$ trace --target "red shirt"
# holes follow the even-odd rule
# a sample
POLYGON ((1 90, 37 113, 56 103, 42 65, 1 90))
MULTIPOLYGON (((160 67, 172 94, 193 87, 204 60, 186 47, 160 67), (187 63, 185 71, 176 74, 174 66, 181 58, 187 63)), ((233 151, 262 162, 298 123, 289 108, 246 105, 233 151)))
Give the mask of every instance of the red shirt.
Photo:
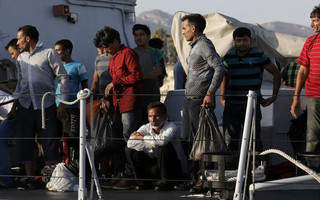
POLYGON ((112 78, 113 86, 114 84, 113 91, 113 104, 116 110, 119 105, 119 113, 124 113, 133 110, 137 106, 141 99, 141 97, 132 94, 141 94, 140 82, 143 78, 141 70, 139 63, 139 59, 137 54, 131 49, 122 45, 121 45, 120 49, 110 58, 109 67, 109 71, 112 78))
POLYGON ((311 96, 314 95, 320 95, 320 37, 319 33, 309 37, 306 41, 299 57, 297 61, 297 63, 305 67, 309 68, 309 74, 305 83, 305 94, 314 98, 320 98, 320 96, 311 96))

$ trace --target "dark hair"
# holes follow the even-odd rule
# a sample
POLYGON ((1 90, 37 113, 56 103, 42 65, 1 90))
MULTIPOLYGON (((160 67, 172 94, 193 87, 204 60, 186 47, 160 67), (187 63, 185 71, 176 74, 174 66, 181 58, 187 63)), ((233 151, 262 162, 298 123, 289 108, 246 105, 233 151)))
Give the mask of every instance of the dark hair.
POLYGON ((202 15, 198 14, 190 14, 188 15, 187 15, 183 17, 182 17, 181 21, 184 22, 182 21, 188 20, 189 23, 195 26, 196 31, 199 33, 203 33, 204 30, 206 26, 206 21, 204 17, 202 15))
POLYGON ((29 38, 35 41, 38 42, 39 37, 39 33, 37 29, 36 28, 36 27, 30 25, 26 25, 21 27, 17 30, 19 31, 23 31, 23 32, 26 36, 31 37, 29 38))
POLYGON ((310 14, 310 18, 316 17, 320 19, 320 5, 316 6, 314 6, 314 8, 310 14))
POLYGON ((56 45, 60 45, 61 46, 63 50, 69 49, 70 55, 72 54, 73 46, 72 42, 70 40, 66 39, 63 39, 58 41, 54 44, 56 45))
POLYGON ((119 43, 121 43, 120 35, 118 31, 110 27, 106 26, 105 27, 97 32, 95 37, 94 40, 94 44, 97 48, 101 48, 104 44, 104 46, 108 46, 111 42, 112 44, 114 40, 118 40, 119 43))
POLYGON ((18 50, 17 42, 17 38, 15 38, 9 41, 9 42, 5 47, 5 48, 7 51, 9 47, 11 47, 15 49, 16 50, 18 50))
POLYGON ((151 38, 149 41, 149 46, 155 48, 162 49, 164 46, 164 41, 159 38, 151 38))
POLYGON ((251 32, 248 28, 242 27, 237 28, 235 31, 234 29, 233 35, 233 39, 235 39, 236 37, 240 37, 249 36, 247 37, 251 38, 251 32))
POLYGON ((134 36, 135 31, 139 30, 143 30, 146 34, 148 36, 152 35, 151 34, 151 32, 148 26, 143 24, 135 24, 132 29, 132 33, 134 36))
POLYGON ((160 102, 150 102, 152 103, 148 104, 147 109, 148 110, 152 108, 160 108, 162 114, 167 114, 167 109, 164 103, 160 102))

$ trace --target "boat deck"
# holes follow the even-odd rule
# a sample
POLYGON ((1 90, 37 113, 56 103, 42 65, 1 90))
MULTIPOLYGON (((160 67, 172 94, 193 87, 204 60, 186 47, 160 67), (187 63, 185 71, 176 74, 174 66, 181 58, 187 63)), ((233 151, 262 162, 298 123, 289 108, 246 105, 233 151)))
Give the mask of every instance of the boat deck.
MULTIPOLYGON (((110 189, 103 189, 103 199, 108 200, 121 200, 138 199, 166 200, 171 199, 169 200, 184 199, 193 199, 206 198, 206 194, 192 194, 187 190, 158 191, 150 190, 136 191, 138 190, 126 190, 118 191, 110 189)), ((52 192, 45 189, 28 190, 22 191, 14 189, 0 189, 0 200, 35 200, 39 199, 43 200, 43 199, 47 200, 66 199, 71 200, 78 199, 78 192, 52 192)), ((97 195, 95 192, 92 199, 94 200, 98 199, 97 195)), ((89 197, 90 193, 89 191, 87 197, 89 197)))

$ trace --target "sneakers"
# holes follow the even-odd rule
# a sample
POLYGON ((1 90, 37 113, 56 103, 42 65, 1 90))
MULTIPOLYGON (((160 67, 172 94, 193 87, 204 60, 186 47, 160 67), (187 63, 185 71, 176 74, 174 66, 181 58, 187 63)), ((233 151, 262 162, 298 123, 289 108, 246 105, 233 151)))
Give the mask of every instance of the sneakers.
POLYGON ((107 189, 111 189, 117 184, 121 181, 119 180, 113 179, 115 180, 108 180, 110 181, 100 183, 100 186, 103 188, 107 189))
POLYGON ((136 184, 134 180, 122 180, 115 185, 113 187, 114 190, 123 190, 134 189, 136 186, 136 184))
POLYGON ((134 188, 137 190, 148 190, 153 189, 154 186, 153 186, 152 182, 148 181, 142 181, 142 183, 141 183, 137 186, 134 188))
POLYGON ((174 189, 174 185, 171 183, 166 182, 162 181, 158 182, 156 187, 155 188, 156 191, 163 191, 170 190, 174 189))
POLYGON ((30 180, 32 179, 24 178, 26 179, 22 179, 21 182, 20 181, 17 185, 17 190, 31 190, 36 189, 36 181, 34 180, 30 180))

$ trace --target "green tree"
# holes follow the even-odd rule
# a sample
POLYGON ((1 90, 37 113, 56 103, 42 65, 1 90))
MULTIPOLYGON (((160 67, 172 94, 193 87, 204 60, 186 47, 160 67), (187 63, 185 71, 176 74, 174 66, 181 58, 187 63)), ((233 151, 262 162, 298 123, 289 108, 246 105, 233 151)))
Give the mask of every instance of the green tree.
POLYGON ((159 38, 164 41, 164 45, 163 49, 165 53, 164 55, 164 59, 166 64, 172 64, 176 62, 177 60, 177 54, 173 41, 172 37, 165 32, 167 31, 163 28, 158 28, 154 30, 154 34, 150 37, 153 38, 159 38))

